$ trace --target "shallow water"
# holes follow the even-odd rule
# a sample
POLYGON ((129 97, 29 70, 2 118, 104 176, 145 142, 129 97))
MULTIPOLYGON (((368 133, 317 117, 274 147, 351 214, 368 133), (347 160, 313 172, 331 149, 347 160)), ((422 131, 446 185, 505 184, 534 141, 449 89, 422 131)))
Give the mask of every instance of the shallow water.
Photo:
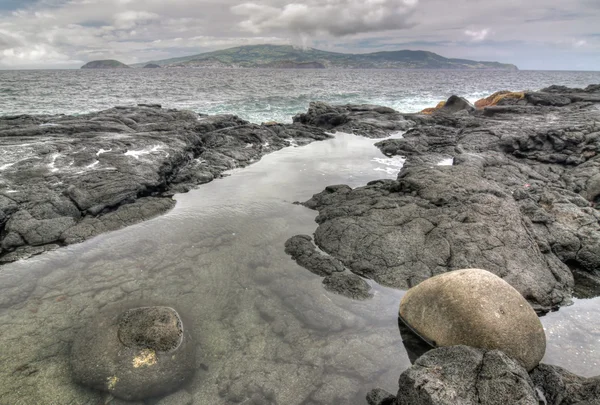
POLYGON ((311 101, 323 101, 336 104, 367 103, 388 106, 403 112, 418 112, 456 94, 474 101, 500 90, 537 90, 553 84, 580 87, 600 82, 600 72, 534 71, 403 70, 337 70, 201 69, 117 69, 106 70, 0 71, 0 115, 15 114, 78 114, 110 108, 116 105, 134 105, 138 103, 158 103, 169 108, 190 109, 199 113, 214 114, 231 113, 256 123, 268 121, 291 122, 293 115, 306 111, 311 101))
MULTIPOLYGON (((102 396, 72 384, 68 365, 69 347, 76 328, 107 305, 129 300, 173 306, 182 313, 198 344, 197 373, 187 389, 194 397, 194 404, 268 403, 289 404, 365 404, 365 394, 377 386, 395 393, 400 372, 411 366, 397 327, 397 307, 404 292, 373 285, 375 298, 360 303, 328 292, 321 285, 321 279, 295 264, 284 252, 284 242, 293 235, 314 233, 316 212, 292 203, 305 200, 328 185, 344 183, 356 187, 378 178, 395 178, 402 161, 385 158, 373 145, 376 141, 340 133, 334 139, 298 148, 285 148, 246 168, 233 171, 229 177, 206 184, 189 193, 177 195, 177 207, 164 216, 66 248, 0 268, 0 298, 21 293, 21 303, 0 310, 0 404, 95 404, 102 396)), ((549 341, 547 361, 583 375, 598 375, 600 326, 594 321, 600 314, 599 300, 582 301, 543 318, 549 341)))

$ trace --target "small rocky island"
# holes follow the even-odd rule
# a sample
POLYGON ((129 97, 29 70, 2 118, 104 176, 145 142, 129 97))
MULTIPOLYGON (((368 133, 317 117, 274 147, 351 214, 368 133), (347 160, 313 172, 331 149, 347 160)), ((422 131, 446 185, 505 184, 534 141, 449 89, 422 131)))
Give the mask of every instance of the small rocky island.
POLYGON ((98 60, 96 61, 92 61, 85 64, 81 69, 126 69, 131 67, 119 61, 115 60, 98 60))

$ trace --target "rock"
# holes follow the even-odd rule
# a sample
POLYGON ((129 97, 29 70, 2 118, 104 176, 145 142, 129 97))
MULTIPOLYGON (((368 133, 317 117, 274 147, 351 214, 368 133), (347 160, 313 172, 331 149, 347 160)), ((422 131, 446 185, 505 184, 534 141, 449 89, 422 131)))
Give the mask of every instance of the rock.
POLYGON ((173 308, 161 307, 140 307, 114 313, 103 313, 88 323, 79 333, 73 342, 70 361, 75 381, 89 387, 108 392, 116 397, 127 400, 138 400, 167 394, 176 390, 192 376, 195 370, 195 344, 177 312, 173 308))
POLYGON ((320 102, 311 102, 307 113, 299 114, 294 117, 294 122, 315 126, 327 129, 335 129, 337 131, 351 133, 371 138, 379 138, 386 137, 395 132, 405 130, 410 127, 411 123, 405 119, 403 115, 390 108, 370 105, 355 105, 333 106, 320 102))
POLYGON ((506 101, 517 101, 525 99, 525 92, 498 91, 487 97, 479 100, 473 105, 478 109, 482 109, 486 107, 493 106, 506 103, 506 101))
POLYGON ((369 405, 396 405, 396 397, 392 394, 382 389, 374 389, 368 393, 366 398, 369 405))
POLYGON ((456 346, 437 349, 429 352, 417 360, 415 364, 400 376, 397 405, 469 405, 473 404, 500 405, 510 404, 521 405, 539 405, 533 384, 526 371, 515 361, 500 351, 495 350, 489 351, 463 346, 456 346))
POLYGON ((547 405, 567 405, 600 404, 600 376, 593 378, 587 378, 581 377, 559 367, 543 364, 541 364, 530 373, 533 382, 538 390, 544 395, 547 405))
POLYGON ((150 69, 154 69, 161 68, 161 66, 156 64, 150 63, 148 64, 147 64, 142 68, 150 69))
POLYGON ((329 276, 337 272, 344 272, 344 265, 338 260, 322 253, 318 251, 312 242, 312 238, 307 235, 298 235, 289 239, 285 244, 285 250, 300 266, 304 267, 315 274, 321 276, 329 276))
POLYGON ((467 100, 465 98, 454 95, 450 97, 440 109, 439 111, 445 112, 454 113, 461 111, 467 111, 469 112, 475 110, 475 107, 467 100))
POLYGON ((372 298, 373 294, 370 292, 371 288, 365 280, 357 275, 345 273, 335 273, 324 278, 323 283, 325 289, 338 294, 343 295, 349 298, 359 300, 366 300, 372 298))
POLYGON ((162 214, 175 206, 171 196, 177 192, 184 192, 219 177, 226 170, 251 164, 266 154, 294 144, 301 145, 330 138, 323 130, 299 124, 270 126, 253 125, 235 116, 200 116, 194 112, 163 109, 159 104, 141 104, 137 107, 121 107, 79 116, 34 116, 0 117, 0 148, 12 151, 0 156, 3 182, 0 186, 0 262, 6 262, 39 253, 60 245, 77 243, 106 231, 115 230, 162 214))
MULTIPOLYGON (((415 123, 400 139, 387 139, 377 144, 384 154, 404 156, 406 161, 396 181, 376 181, 353 190, 346 186, 325 189, 303 204, 319 212, 314 240, 320 249, 343 262, 346 268, 354 273, 391 287, 407 289, 432 276, 457 269, 473 267, 486 269, 501 277, 519 291, 539 313, 544 313, 570 303, 577 284, 595 277, 600 261, 597 247, 600 242, 599 212, 600 136, 596 122, 600 121, 600 86, 590 86, 585 89, 549 88, 537 93, 525 92, 522 97, 505 97, 495 105, 465 114, 405 114, 400 118, 389 115, 379 121, 387 125, 390 119, 415 123), (574 277, 572 269, 588 273, 590 277, 574 277), (438 166, 439 162, 452 159, 453 165, 438 166)), ((298 119, 332 130, 346 130, 352 106, 330 106, 319 104, 298 119)), ((377 127, 372 126, 370 132, 377 133, 377 127)))
POLYGON ((520 362, 529 371, 538 365, 545 353, 546 339, 543 327, 535 312, 518 291, 505 281, 493 274, 484 270, 469 269, 449 272, 429 279, 410 289, 402 299, 399 313, 401 318, 421 336, 440 347, 462 345, 491 350, 498 349, 520 362))

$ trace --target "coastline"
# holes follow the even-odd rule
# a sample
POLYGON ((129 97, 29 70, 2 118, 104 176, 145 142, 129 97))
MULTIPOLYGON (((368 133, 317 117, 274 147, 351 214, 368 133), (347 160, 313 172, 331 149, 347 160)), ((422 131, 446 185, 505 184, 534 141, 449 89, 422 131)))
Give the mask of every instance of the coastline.
POLYGON ((0 202, 1 247, 0 262, 11 262, 63 246, 83 241, 101 233, 122 228, 167 212, 174 206, 172 195, 219 178, 224 171, 254 163, 266 154, 293 144, 304 144, 330 138, 322 130, 296 124, 252 124, 234 116, 202 116, 192 112, 162 109, 159 105, 141 105, 137 107, 120 107, 80 116, 17 116, 0 118, 0 142, 5 150, 0 165, 3 181, 0 202))

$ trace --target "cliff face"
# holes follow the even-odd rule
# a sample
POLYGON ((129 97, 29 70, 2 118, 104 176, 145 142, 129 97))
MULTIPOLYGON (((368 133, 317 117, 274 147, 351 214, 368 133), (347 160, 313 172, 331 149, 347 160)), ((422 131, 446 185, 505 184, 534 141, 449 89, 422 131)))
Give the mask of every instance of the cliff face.
POLYGON ((115 60, 99 60, 95 61, 91 61, 84 65, 81 69, 114 69, 125 68, 129 68, 131 67, 119 61, 115 60))

